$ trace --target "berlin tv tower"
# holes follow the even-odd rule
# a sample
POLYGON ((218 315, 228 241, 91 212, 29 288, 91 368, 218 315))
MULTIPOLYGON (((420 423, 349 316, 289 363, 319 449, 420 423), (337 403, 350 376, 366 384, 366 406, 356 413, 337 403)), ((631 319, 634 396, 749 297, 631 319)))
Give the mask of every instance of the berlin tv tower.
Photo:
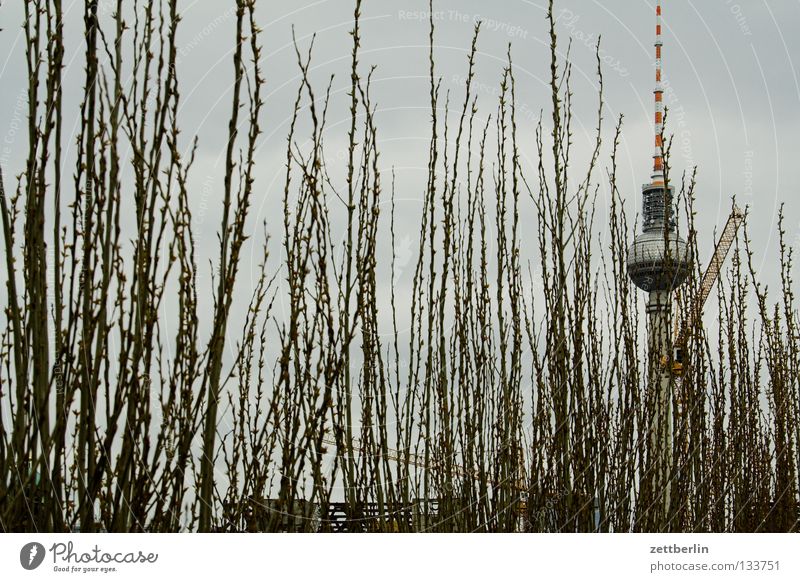
POLYGON ((649 469, 654 478, 655 494, 659 497, 662 517, 666 517, 669 506, 669 482, 672 465, 672 376, 668 366, 661 366, 663 356, 669 356, 672 312, 672 292, 685 281, 690 272, 691 255, 687 243, 677 234, 673 206, 674 188, 669 184, 665 169, 663 141, 664 112, 662 74, 662 5, 658 0, 656 10, 656 81, 654 94, 655 102, 655 145, 653 170, 650 183, 643 185, 642 231, 635 239, 628 252, 628 274, 634 284, 649 294, 647 306, 648 320, 648 345, 651 365, 649 379, 654 398, 655 408, 649 424, 651 451, 651 465, 649 469))

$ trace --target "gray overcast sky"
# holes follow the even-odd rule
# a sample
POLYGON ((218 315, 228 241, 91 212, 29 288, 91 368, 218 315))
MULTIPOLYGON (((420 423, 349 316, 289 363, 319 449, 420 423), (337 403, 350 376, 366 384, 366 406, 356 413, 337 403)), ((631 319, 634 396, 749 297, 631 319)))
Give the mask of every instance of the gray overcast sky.
MULTIPOLYGON (((785 201, 788 237, 800 250, 800 84, 795 60, 800 54, 800 0, 664 0, 664 64, 672 132, 676 133, 673 172, 699 166, 698 223, 705 228, 699 244, 706 260, 712 249, 712 229, 723 225, 733 193, 751 207, 751 234, 764 281, 776 284, 776 218, 779 205, 785 201)), ((649 180, 652 150, 654 0, 562 0, 557 3, 562 50, 572 35, 577 125, 575 151, 585 157, 592 146, 591 135, 596 123, 594 43, 601 34, 606 86, 605 133, 607 145, 615 116, 625 114, 621 186, 631 215, 639 209, 641 184, 649 180)), ((331 160, 346 141, 347 98, 352 2, 343 0, 294 1, 272 0, 258 3, 267 86, 258 169, 258 193, 251 225, 273 218, 279 206, 287 122, 299 78, 290 36, 292 24, 303 47, 316 32, 314 76, 320 93, 331 74, 336 75, 327 140, 331 160)), ((379 106, 378 121, 384 170, 396 167, 400 215, 412 217, 421 196, 429 135, 427 63, 427 2, 422 0, 365 0, 361 67, 377 66, 372 96, 379 106)), ((533 130, 541 109, 547 110, 547 32, 544 1, 516 0, 500 2, 440 0, 435 3, 437 72, 457 103, 461 96, 467 54, 475 20, 485 21, 479 44, 476 85, 484 114, 493 113, 500 74, 510 41, 517 74, 517 93, 524 158, 532 159, 533 130)), ((195 132, 199 137, 199 159, 192 176, 202 256, 215 257, 224 151, 229 109, 234 23, 233 1, 188 0, 180 2, 183 18, 179 35, 182 96, 181 125, 186 146, 195 132)), ((22 170, 25 139, 18 122, 24 113, 25 66, 21 28, 22 0, 6 0, 0 7, 0 130, 3 134, 2 161, 7 179, 22 170)), ((68 53, 65 83, 68 128, 74 128, 84 76, 82 60, 82 2, 66 0, 68 53)), ((409 257, 415 253, 417 230, 411 217, 398 235, 409 257)), ((112 1, 101 0, 102 18, 109 19, 112 1)))

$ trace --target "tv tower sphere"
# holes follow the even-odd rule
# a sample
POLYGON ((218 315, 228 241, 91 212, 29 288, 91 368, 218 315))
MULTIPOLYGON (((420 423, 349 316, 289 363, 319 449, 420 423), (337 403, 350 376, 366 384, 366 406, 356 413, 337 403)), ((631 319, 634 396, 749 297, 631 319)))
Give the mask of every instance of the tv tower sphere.
POLYGON ((691 271, 691 253, 688 245, 676 231, 674 220, 664 217, 666 208, 671 205, 673 190, 672 186, 666 194, 663 185, 647 185, 643 190, 644 195, 643 220, 643 232, 636 236, 628 251, 627 267, 629 276, 634 284, 641 289, 648 292, 664 291, 671 292, 680 286, 687 278, 691 271), (661 218, 647 218, 655 215, 661 218))

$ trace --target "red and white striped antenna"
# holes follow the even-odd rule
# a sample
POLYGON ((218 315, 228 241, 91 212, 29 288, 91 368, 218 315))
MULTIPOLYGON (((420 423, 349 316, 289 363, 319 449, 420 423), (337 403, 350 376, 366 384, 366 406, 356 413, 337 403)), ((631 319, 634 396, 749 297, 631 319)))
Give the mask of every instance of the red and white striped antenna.
POLYGON ((656 87, 654 92, 655 98, 655 141, 654 168, 652 178, 653 185, 663 185, 665 180, 664 175, 664 160, 662 136, 664 119, 662 73, 662 11, 661 0, 657 0, 656 13, 657 18, 655 47, 656 51, 656 87))

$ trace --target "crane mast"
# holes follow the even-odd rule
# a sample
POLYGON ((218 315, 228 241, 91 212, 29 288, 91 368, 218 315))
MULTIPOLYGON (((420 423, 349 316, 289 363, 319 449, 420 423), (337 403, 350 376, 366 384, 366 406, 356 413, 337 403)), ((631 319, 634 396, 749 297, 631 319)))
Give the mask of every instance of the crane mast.
POLYGON ((701 280, 700 286, 696 297, 691 301, 688 309, 677 327, 673 343, 672 373, 676 376, 682 376, 685 368, 685 351, 691 332, 695 327, 702 314, 706 302, 719 277, 723 265, 745 216, 744 212, 735 205, 734 206, 716 246, 710 262, 701 280))
MULTIPOLYGON (((686 361, 686 347, 691 334, 702 315, 703 309, 712 289, 718 280, 724 262, 736 237, 738 231, 745 218, 745 213, 734 205, 732 212, 724 228, 708 266, 702 278, 698 292, 682 320, 676 328, 671 369, 674 380, 674 391, 676 419, 679 424, 683 423, 685 415, 684 403, 682 397, 683 376, 685 371, 686 361)), ((684 451, 688 451, 688 441, 683 437, 682 447, 684 451)))

